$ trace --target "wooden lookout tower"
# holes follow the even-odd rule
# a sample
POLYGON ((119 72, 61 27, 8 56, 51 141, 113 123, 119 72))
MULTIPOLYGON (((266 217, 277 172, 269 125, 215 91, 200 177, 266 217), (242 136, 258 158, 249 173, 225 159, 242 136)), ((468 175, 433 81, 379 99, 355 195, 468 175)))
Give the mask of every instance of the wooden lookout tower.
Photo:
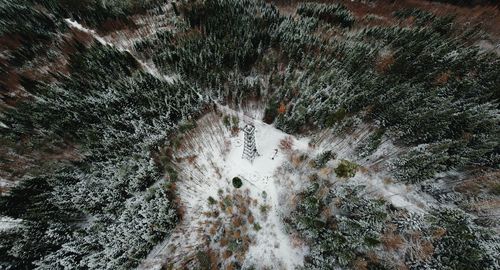
POLYGON ((244 134, 244 146, 242 158, 246 159, 252 162, 258 154, 256 147, 255 138, 255 126, 251 124, 247 124, 244 128, 243 130, 244 134))

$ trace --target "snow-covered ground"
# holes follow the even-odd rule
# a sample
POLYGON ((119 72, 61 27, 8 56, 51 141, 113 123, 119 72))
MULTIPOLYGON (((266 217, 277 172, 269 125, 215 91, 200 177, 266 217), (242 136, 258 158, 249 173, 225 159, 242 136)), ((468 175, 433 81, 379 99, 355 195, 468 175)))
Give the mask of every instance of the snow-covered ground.
MULTIPOLYGON (((239 177, 244 181, 241 189, 248 193, 249 197, 257 201, 255 205, 249 207, 261 229, 252 235, 252 242, 245 257, 244 265, 255 265, 259 268, 266 266, 272 269, 292 269, 302 264, 304 256, 307 252, 307 247, 293 243, 289 236, 285 231, 281 217, 278 195, 281 191, 277 184, 276 172, 278 167, 282 164, 286 156, 279 148, 280 141, 290 136, 269 125, 246 116, 242 113, 221 107, 223 115, 238 116, 240 129, 250 122, 256 126, 255 137, 259 156, 252 162, 242 158, 244 135, 242 131, 233 132, 223 125, 221 117, 213 113, 204 116, 198 123, 198 128, 187 136, 185 143, 186 149, 176 151, 175 158, 183 161, 178 163, 179 177, 177 188, 185 213, 182 224, 169 239, 152 252, 150 256, 140 268, 159 268, 161 263, 170 262, 175 263, 177 259, 189 257, 191 252, 195 252, 203 236, 192 233, 200 230, 199 225, 203 218, 202 213, 211 210, 207 201, 209 197, 217 198, 219 190, 234 190, 231 181, 233 177, 239 177), (264 214, 258 209, 262 205, 267 205, 271 208, 264 214)), ((301 151, 307 151, 309 141, 305 139, 300 140, 293 138, 294 149, 301 151)))
POLYGON ((197 127, 189 131, 182 137, 180 146, 174 150, 173 159, 179 175, 176 190, 184 213, 181 224, 176 228, 171 236, 153 250, 139 268, 144 269, 159 269, 166 264, 176 267, 186 266, 186 261, 195 261, 197 252, 208 249, 218 249, 222 246, 212 240, 218 237, 207 232, 209 227, 224 227, 224 223, 231 225, 231 219, 238 214, 234 212, 217 214, 219 219, 223 219, 223 224, 215 223, 207 214, 214 211, 214 206, 208 203, 208 197, 223 199, 226 195, 239 196, 231 181, 233 177, 240 177, 243 181, 243 185, 240 189, 254 202, 247 206, 262 228, 258 231, 248 230, 248 235, 252 240, 242 262, 242 266, 254 266, 258 269, 264 268, 275 269, 293 269, 303 264, 304 257, 308 252, 308 247, 299 239, 286 231, 284 227, 283 217, 287 216, 294 203, 295 195, 309 185, 307 178, 312 172, 309 162, 328 149, 336 153, 337 158, 330 160, 324 168, 320 169, 318 174, 332 183, 337 182, 364 185, 368 196, 384 198, 396 207, 404 208, 411 212, 425 212, 427 198, 422 198, 419 193, 400 183, 393 183, 390 178, 387 165, 399 150, 389 141, 385 141, 376 152, 365 158, 359 158, 355 152, 356 145, 370 134, 371 130, 366 126, 361 126, 349 136, 339 136, 327 131, 305 138, 296 138, 260 121, 262 115, 260 110, 235 111, 220 105, 218 112, 208 113, 197 121, 197 127), (242 159, 244 135, 241 130, 247 123, 251 123, 256 127, 255 136, 259 156, 252 162, 242 159), (361 166, 355 176, 347 180, 336 178, 333 170, 342 159, 352 160, 361 166), (307 160, 295 165, 293 160, 296 155, 306 156, 307 160), (291 149, 282 149, 281 142, 287 138, 291 143, 291 149), (224 116, 231 121, 230 127, 223 124, 224 116), (261 206, 270 206, 269 210, 264 213, 260 210, 261 206), (233 129, 235 116, 238 120, 238 129, 233 129))
MULTIPOLYGON (((255 137, 259 155, 252 163, 242 158, 244 133, 239 131, 238 136, 231 138, 232 147, 225 160, 218 160, 224 164, 222 174, 229 179, 235 176, 239 176, 246 181, 253 197, 257 197, 265 191, 267 194, 266 202, 272 206, 269 212, 267 223, 256 237, 255 244, 251 246, 247 255, 247 260, 261 266, 268 266, 275 269, 282 265, 287 269, 292 269, 296 266, 301 265, 306 251, 306 247, 293 247, 289 235, 285 233, 280 216, 281 216, 278 192, 282 191, 277 184, 278 180, 275 174, 277 169, 283 162, 286 156, 279 148, 280 141, 290 136, 280 131, 272 126, 259 121, 252 121, 256 128, 255 137)), ((307 151, 309 141, 305 139, 299 140, 293 137, 293 149, 301 151, 307 151)))
POLYGON ((18 219, 14 219, 9 217, 1 216, 0 217, 0 231, 8 230, 18 226, 21 224, 22 220, 18 219))

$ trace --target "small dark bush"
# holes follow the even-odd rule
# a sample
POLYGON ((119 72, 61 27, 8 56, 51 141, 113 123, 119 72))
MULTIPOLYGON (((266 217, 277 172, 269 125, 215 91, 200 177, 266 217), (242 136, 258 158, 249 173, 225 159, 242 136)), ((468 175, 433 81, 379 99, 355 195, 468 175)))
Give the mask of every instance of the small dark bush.
POLYGON ((232 183, 235 188, 240 188, 242 185, 243 184, 241 179, 239 177, 235 177, 232 179, 232 183))
POLYGON ((216 202, 216 200, 211 196, 208 197, 208 202, 210 205, 214 205, 216 202))

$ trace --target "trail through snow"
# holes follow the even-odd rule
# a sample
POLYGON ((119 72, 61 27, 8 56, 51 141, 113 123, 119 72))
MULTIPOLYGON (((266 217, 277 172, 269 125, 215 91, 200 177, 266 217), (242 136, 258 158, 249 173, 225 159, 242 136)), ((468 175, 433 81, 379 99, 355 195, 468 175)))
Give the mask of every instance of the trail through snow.
POLYGON ((157 78, 172 83, 175 79, 179 79, 177 75, 169 75, 161 74, 156 67, 154 63, 150 60, 145 59, 141 59, 132 53, 131 49, 133 46, 133 42, 127 39, 127 37, 122 35, 114 38, 100 36, 95 30, 93 30, 85 27, 79 23, 71 19, 67 18, 65 20, 68 25, 81 31, 89 34, 96 40, 103 45, 111 46, 117 49, 122 52, 127 52, 131 55, 137 60, 144 70, 152 75, 157 78))

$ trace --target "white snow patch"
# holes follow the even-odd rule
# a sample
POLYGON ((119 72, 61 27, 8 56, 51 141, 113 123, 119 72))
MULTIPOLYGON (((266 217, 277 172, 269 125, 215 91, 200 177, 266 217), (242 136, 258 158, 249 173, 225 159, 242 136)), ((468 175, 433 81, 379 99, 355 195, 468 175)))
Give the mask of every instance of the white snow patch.
MULTIPOLYGON (((243 181, 242 189, 247 189, 251 198, 258 200, 260 205, 265 204, 271 206, 267 214, 262 214, 256 205, 249 208, 262 228, 252 236, 252 242, 245 257, 244 266, 256 265, 259 269, 265 267, 272 269, 293 269, 304 264, 303 260, 308 251, 307 246, 294 244, 283 227, 281 207, 279 200, 279 194, 283 192, 278 185, 276 174, 277 170, 284 162, 286 155, 279 150, 280 141, 289 136, 270 125, 254 119, 240 112, 236 112, 225 106, 219 109, 227 115, 238 116, 240 129, 250 122, 254 124, 256 129, 255 134, 256 143, 259 156, 252 162, 242 159, 244 135, 242 131, 232 135, 229 131, 213 113, 204 116, 198 123, 204 130, 195 137, 189 137, 191 149, 187 149, 182 153, 176 153, 176 158, 197 155, 194 164, 179 164, 179 180, 177 187, 182 204, 186 211, 182 223, 174 232, 171 237, 156 247, 138 269, 160 269, 162 263, 173 262, 177 259, 186 257, 193 253, 201 241, 195 232, 199 229, 200 223, 203 219, 203 212, 210 210, 207 201, 209 196, 217 198, 218 190, 233 190, 231 179, 238 175, 243 181), (261 195, 265 190, 266 196, 261 195)), ((307 151, 308 147, 308 139, 297 139, 292 137, 294 150, 307 151)))
POLYGON ((19 226, 22 220, 18 219, 14 219, 9 217, 4 216, 0 216, 0 231, 5 231, 13 228, 19 226))
MULTIPOLYGON (((244 136, 241 131, 236 138, 232 138, 234 146, 228 154, 223 167, 223 174, 230 178, 235 176, 239 176, 250 184, 249 187, 253 197, 258 197, 264 190, 267 194, 267 203, 271 205, 271 209, 268 215, 268 220, 271 226, 262 228, 255 240, 256 244, 251 246, 246 259, 259 265, 279 267, 280 262, 287 269, 294 269, 295 267, 303 264, 304 253, 307 252, 307 248, 296 248, 292 247, 289 236, 285 234, 280 217, 280 205, 278 201, 278 189, 275 174, 277 168, 283 163, 285 156, 281 151, 278 146, 281 140, 285 139, 289 135, 280 131, 273 127, 260 121, 252 121, 256 128, 255 137, 258 151, 260 155, 252 163, 247 160, 242 159, 243 145, 244 136)), ((294 138, 294 149, 302 151, 307 151, 307 140, 298 140, 294 138)), ((245 117, 239 113, 240 120, 245 117)))
POLYGON ((104 45, 106 45, 113 46, 113 45, 104 40, 104 39, 93 30, 89 29, 85 27, 79 23, 69 18, 65 19, 65 20, 70 26, 75 28, 79 30, 89 34, 93 37, 99 42, 104 45))
POLYGON ((8 188, 14 186, 14 182, 8 180, 0 177, 0 188, 8 188))

